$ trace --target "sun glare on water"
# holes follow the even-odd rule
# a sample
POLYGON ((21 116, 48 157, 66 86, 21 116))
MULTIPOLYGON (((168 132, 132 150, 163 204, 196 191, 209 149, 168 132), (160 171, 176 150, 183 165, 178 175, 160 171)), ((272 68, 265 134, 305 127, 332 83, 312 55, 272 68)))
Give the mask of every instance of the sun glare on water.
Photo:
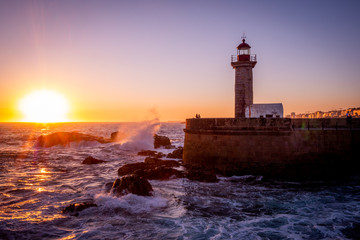
POLYGON ((67 116, 69 109, 69 105, 66 99, 60 94, 56 92, 48 90, 40 90, 31 93, 20 100, 19 105, 19 109, 25 117, 21 120, 24 122, 37 122, 41 123, 60 122, 64 122, 68 121, 67 116))

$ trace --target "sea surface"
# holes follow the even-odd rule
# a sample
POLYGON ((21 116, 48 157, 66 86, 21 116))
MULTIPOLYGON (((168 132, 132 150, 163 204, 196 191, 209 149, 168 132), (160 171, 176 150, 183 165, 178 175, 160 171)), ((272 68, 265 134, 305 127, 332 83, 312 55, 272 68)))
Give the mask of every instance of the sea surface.
MULTIPOLYGON (((174 179, 166 181, 150 180, 154 190, 154 196, 144 197, 131 194, 117 198, 105 193, 104 184, 114 181, 117 177, 117 169, 124 164, 144 161, 144 157, 136 154, 143 149, 152 149, 152 134, 167 135, 175 146, 182 146, 184 139, 184 123, 159 123, 150 121, 141 123, 72 123, 52 124, 0 123, 0 239, 200 239, 360 239, 360 178, 356 176, 339 181, 286 182, 265 179, 261 176, 220 177, 219 183, 205 183, 181 179, 174 179), (56 146, 49 148, 35 147, 36 138, 42 134, 64 131, 69 132, 74 131, 108 138, 111 133, 119 130, 124 132, 126 137, 120 142, 104 144, 93 142, 72 143, 68 146, 56 146), (71 203, 90 202, 96 203, 98 207, 91 207, 80 212, 78 216, 63 214, 62 210, 71 203), (80 164, 88 155, 108 162, 95 165, 80 164)), ((164 154, 173 150, 160 149, 164 154)))

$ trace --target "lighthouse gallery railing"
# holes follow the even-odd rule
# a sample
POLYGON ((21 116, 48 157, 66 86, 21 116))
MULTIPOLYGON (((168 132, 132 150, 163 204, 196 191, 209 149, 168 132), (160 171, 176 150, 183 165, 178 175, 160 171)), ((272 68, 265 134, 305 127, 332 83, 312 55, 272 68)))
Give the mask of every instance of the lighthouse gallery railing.
MULTIPOLYGON (((251 62, 257 62, 257 58, 256 54, 251 54, 253 55, 249 55, 249 58, 251 62)), ((231 62, 237 62, 238 60, 238 55, 231 55, 231 62)))

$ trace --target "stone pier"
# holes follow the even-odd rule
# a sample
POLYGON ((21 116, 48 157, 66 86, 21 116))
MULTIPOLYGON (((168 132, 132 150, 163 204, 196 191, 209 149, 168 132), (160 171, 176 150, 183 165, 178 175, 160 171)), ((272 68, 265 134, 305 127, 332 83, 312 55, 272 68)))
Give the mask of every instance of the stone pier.
POLYGON ((356 174, 360 165, 357 160, 360 149, 360 119, 353 119, 350 126, 345 119, 298 119, 276 118, 206 118, 204 119, 187 119, 186 123, 183 159, 184 163, 191 166, 211 169, 224 175, 261 175, 278 178, 289 178, 304 179, 322 177, 332 178, 345 175, 356 174))

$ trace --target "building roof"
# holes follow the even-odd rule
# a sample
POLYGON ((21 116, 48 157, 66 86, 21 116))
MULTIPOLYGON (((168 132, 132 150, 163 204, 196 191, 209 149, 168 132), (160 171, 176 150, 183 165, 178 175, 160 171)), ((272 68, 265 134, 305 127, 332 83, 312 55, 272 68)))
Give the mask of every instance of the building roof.
POLYGON ((243 49, 247 49, 251 48, 250 45, 249 46, 246 42, 245 44, 245 39, 243 39, 241 44, 236 48, 240 50, 243 49))

